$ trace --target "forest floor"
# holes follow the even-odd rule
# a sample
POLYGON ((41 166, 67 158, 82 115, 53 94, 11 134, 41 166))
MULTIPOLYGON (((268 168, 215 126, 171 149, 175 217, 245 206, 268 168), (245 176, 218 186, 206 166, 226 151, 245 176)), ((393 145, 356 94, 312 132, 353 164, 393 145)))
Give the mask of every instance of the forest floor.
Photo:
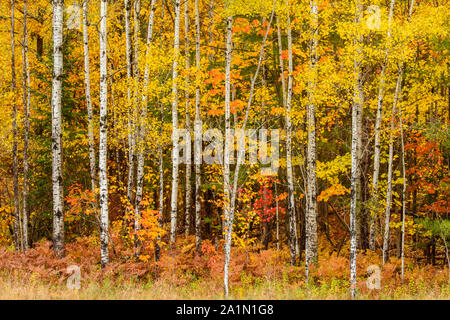
MULTIPOLYGON (((130 258, 129 251, 119 244, 115 246, 116 254, 111 253, 111 263, 104 269, 100 268, 98 246, 94 237, 79 239, 67 245, 65 258, 59 260, 55 258, 49 242, 44 241, 37 244, 25 254, 14 252, 11 247, 0 247, 0 299, 183 299, 223 299, 222 277, 223 273, 223 253, 208 241, 204 242, 202 254, 198 255, 189 240, 181 240, 174 251, 162 250, 160 262, 154 262, 154 256, 143 254, 140 259, 130 258), (67 284, 73 279, 67 268, 74 265, 80 267, 80 289, 70 289, 67 284)), ((289 266, 289 254, 287 248, 278 251, 273 249, 249 252, 242 249, 233 248, 230 270, 230 299, 349 299, 348 259, 342 251, 342 256, 321 252, 318 266, 311 271, 311 281, 305 283, 303 266, 289 266)), ((376 253, 360 253, 358 257, 357 265, 358 273, 358 299, 450 299, 449 271, 442 266, 418 265, 406 259, 404 282, 400 278, 400 261, 394 258, 380 270, 380 289, 368 290, 367 280, 370 276, 366 271, 369 265, 378 265, 380 259, 376 253)))

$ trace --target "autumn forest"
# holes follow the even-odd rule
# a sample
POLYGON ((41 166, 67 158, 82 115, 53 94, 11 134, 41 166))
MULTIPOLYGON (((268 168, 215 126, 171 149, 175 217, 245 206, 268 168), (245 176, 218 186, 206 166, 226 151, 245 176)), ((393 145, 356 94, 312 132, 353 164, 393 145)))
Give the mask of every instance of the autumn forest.
POLYGON ((91 0, 2 0, 0 4, 0 223, 0 299, 444 299, 450 299, 450 162, 449 5, 445 0, 91 0))

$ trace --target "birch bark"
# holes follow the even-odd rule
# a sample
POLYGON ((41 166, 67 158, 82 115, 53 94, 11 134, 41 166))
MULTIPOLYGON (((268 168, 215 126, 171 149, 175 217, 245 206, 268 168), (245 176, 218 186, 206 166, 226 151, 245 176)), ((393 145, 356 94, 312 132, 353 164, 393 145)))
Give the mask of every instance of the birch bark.
POLYGON ((311 19, 312 23, 310 31, 311 32, 310 47, 310 80, 308 84, 307 126, 308 143, 307 148, 307 209, 305 223, 306 238, 305 253, 306 263, 305 267, 306 281, 309 279, 309 271, 311 264, 318 262, 317 261, 317 210, 316 187, 316 153, 315 130, 315 95, 317 72, 317 56, 318 34, 318 10, 316 0, 310 0, 311 12, 311 19))
MULTIPOLYGON (((201 150, 202 146, 199 137, 196 137, 194 148, 195 166, 195 225, 196 245, 196 249, 199 254, 201 251, 201 204, 200 200, 201 190, 201 150)), ((195 108, 195 133, 201 133, 202 124, 200 110, 200 100, 201 96, 200 87, 200 23, 199 4, 199 0, 195 0, 195 20, 196 38, 195 42, 196 50, 196 85, 195 108)))
POLYGON ((62 164, 62 140, 61 123, 62 119, 61 110, 62 85, 63 69, 63 0, 53 0, 53 69, 52 92, 52 177, 53 199, 53 248, 57 257, 62 257, 65 255, 64 232, 64 214, 63 191, 62 164))
POLYGON ((362 16, 362 6, 361 2, 357 0, 356 3, 356 9, 354 23, 355 33, 353 42, 355 50, 354 59, 354 93, 352 109, 352 134, 351 157, 351 188, 350 211, 350 280, 351 298, 354 299, 356 295, 356 254, 357 244, 356 225, 357 193, 358 167, 359 166, 358 159, 359 140, 358 137, 358 120, 362 102, 362 77, 361 73, 362 53, 362 37, 358 31, 362 16))
MULTIPOLYGON (((189 76, 190 68, 190 60, 189 37, 189 0, 185 0, 185 67, 186 71, 185 86, 185 115, 186 129, 189 133, 191 131, 190 116, 189 112, 190 102, 189 98, 190 74, 189 76)), ((186 170, 185 174, 186 182, 185 207, 185 233, 186 237, 190 234, 191 216, 191 173, 192 169, 190 159, 186 158, 186 170)), ((192 155, 188 154, 187 157, 189 157, 192 155)))
POLYGON ((22 203, 23 201, 22 216, 22 246, 24 251, 26 252, 29 246, 28 235, 28 188, 29 190, 28 181, 28 174, 29 170, 28 157, 29 135, 30 126, 29 123, 31 97, 30 88, 30 77, 28 53, 28 27, 27 23, 28 13, 28 1, 24 0, 23 15, 24 13, 23 26, 23 38, 22 55, 23 61, 22 61, 23 95, 24 123, 24 138, 23 161, 23 196, 22 203))
POLYGON ((296 257, 299 253, 297 238, 297 224, 295 210, 295 202, 292 161, 292 135, 291 112, 291 106, 293 82, 293 69, 292 46, 292 37, 290 16, 288 14, 287 20, 288 22, 287 27, 288 49, 288 82, 286 104, 286 165, 287 171, 288 193, 288 206, 289 228, 289 243, 290 247, 291 263, 293 266, 296 262, 296 257))
POLYGON ((179 161, 178 138, 178 113, 177 109, 178 105, 178 68, 179 46, 180 11, 180 0, 176 0, 175 3, 174 37, 174 54, 173 58, 172 89, 172 143, 173 147, 172 152, 172 182, 171 205, 171 216, 170 239, 170 243, 174 244, 176 238, 177 216, 178 181, 179 161))
POLYGON ((91 180, 91 186, 92 192, 95 192, 96 182, 96 160, 94 142, 93 119, 93 114, 91 97, 90 88, 90 69, 89 52, 88 17, 88 0, 83 1, 83 37, 84 59, 85 83, 85 87, 86 103, 88 115, 88 127, 89 149, 90 176, 91 180))
MULTIPOLYGON (((143 91, 141 108, 139 126, 139 145, 137 163, 137 183, 135 205, 135 229, 136 231, 140 229, 141 210, 140 204, 143 197, 143 189, 145 170, 145 162, 146 144, 145 144, 147 128, 147 118, 148 90, 148 84, 150 75, 149 66, 146 62, 145 64, 144 75, 143 91)), ((145 57, 147 62, 150 52, 150 46, 152 41, 153 35, 154 13, 156 8, 155 5, 155 0, 152 0, 150 6, 150 11, 147 31, 146 46, 146 52, 145 57)))
MULTIPOLYGON (((378 205, 378 185, 380 161, 380 152, 381 148, 380 139, 380 129, 382 117, 385 82, 385 74, 389 56, 389 50, 391 34, 391 22, 394 10, 395 0, 391 0, 388 18, 388 29, 386 37, 386 45, 384 53, 384 58, 381 69, 380 76, 380 81, 377 102, 377 110, 375 126, 375 140, 374 163, 374 167, 372 183, 372 204, 377 211, 378 205)), ((369 249, 374 251, 376 247, 375 241, 376 233, 376 214, 370 214, 369 235, 369 249)))
POLYGON ((109 227, 108 204, 108 192, 107 169, 107 56, 106 52, 107 42, 107 0, 101 0, 101 15, 99 41, 100 43, 100 133, 99 156, 99 176, 100 198, 100 211, 101 247, 101 264, 103 268, 109 263, 109 240, 108 231, 109 227))
POLYGON ((392 172, 394 140, 393 136, 393 132, 395 128, 395 124, 394 119, 401 90, 401 84, 403 72, 403 68, 399 67, 399 72, 397 80, 392 110, 391 121, 391 128, 389 139, 389 151, 388 170, 387 183, 388 181, 386 196, 385 224, 384 228, 383 247, 383 266, 388 261, 389 257, 389 238, 390 226, 389 228, 390 220, 390 213, 392 201, 392 172))
POLYGON ((133 71, 133 66, 132 61, 133 61, 131 28, 130 27, 131 5, 131 0, 125 0, 124 4, 125 6, 125 24, 126 46, 127 77, 128 82, 127 87, 127 97, 128 119, 128 171, 127 194, 127 198, 129 203, 131 204, 133 192, 134 180, 134 169, 135 147, 134 118, 134 115, 132 111, 130 113, 131 105, 131 92, 129 86, 132 77, 133 71))

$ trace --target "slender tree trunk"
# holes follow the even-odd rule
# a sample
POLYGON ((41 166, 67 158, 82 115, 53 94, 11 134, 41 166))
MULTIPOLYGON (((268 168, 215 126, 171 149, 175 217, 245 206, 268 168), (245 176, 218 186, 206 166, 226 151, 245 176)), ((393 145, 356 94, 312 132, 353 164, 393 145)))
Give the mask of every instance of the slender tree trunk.
POLYGON ((275 189, 275 193, 276 211, 276 245, 278 251, 280 249, 279 240, 279 210, 278 199, 277 184, 277 180, 275 179, 274 183, 275 189))
MULTIPOLYGON (((401 137, 402 159, 402 168, 403 178, 402 201, 402 229, 401 252, 401 279, 403 283, 404 277, 404 252, 405 232, 405 228, 406 206, 406 191, 407 187, 406 172, 404 140, 403 123, 401 109, 399 107, 400 126, 401 130, 401 137)), ((414 0, 411 0, 407 21, 410 22, 411 17, 414 5, 414 0)), ((402 61, 401 68, 403 71, 404 64, 402 61)), ((447 248, 446 246, 447 260, 448 256, 447 248)), ((450 268, 450 260, 449 262, 449 270, 450 268)))
POLYGON ((52 175, 53 197, 53 246, 55 254, 59 257, 63 257, 65 254, 64 231, 64 213, 63 190, 62 165, 62 139, 61 122, 62 120, 61 109, 63 66, 63 0, 53 0, 53 70, 52 93, 52 175))
POLYGON ((125 27, 126 43, 127 77, 128 82, 127 85, 127 97, 128 119, 128 171, 127 194, 127 198, 130 205, 132 200, 134 181, 134 169, 135 147, 135 139, 134 118, 134 114, 131 107, 131 92, 129 86, 132 77, 133 71, 133 67, 132 38, 130 25, 131 7, 131 0, 125 0, 124 4, 125 6, 125 27))
POLYGON ((23 65, 23 97, 24 119, 24 138, 23 161, 23 209, 22 214, 23 218, 22 225, 23 229, 22 236, 23 248, 25 252, 27 251, 29 246, 28 233, 28 177, 29 168, 28 161, 29 133, 30 97, 31 99, 30 88, 30 78, 28 54, 28 34, 27 19, 28 13, 27 4, 28 0, 24 0, 24 5, 23 12, 24 10, 23 31, 23 45, 22 49, 23 65))
POLYGON ((228 157, 229 151, 233 146, 230 146, 230 142, 227 136, 230 132, 230 77, 231 71, 232 49, 232 27, 233 17, 229 15, 226 20, 226 40, 225 73, 225 140, 223 168, 224 188, 224 221, 225 241, 224 252, 225 256, 224 273, 224 291, 225 297, 228 297, 229 292, 228 285, 228 274, 231 250, 231 240, 228 244, 228 234, 230 234, 230 241, 231 239, 231 231, 233 220, 232 222, 231 199, 230 170, 228 157))
MULTIPOLYGON (((20 225, 20 209, 18 173, 18 165, 17 146, 18 142, 17 117, 17 106, 14 98, 13 105, 13 119, 12 123, 13 141, 12 151, 13 159, 13 175, 14 209, 14 240, 15 248, 17 251, 21 248, 20 225)), ((16 88, 15 55, 15 39, 14 34, 15 30, 15 0, 11 0, 11 78, 12 76, 11 89, 14 95, 15 94, 16 88)))
POLYGON ((390 214, 392 202, 392 172, 394 145, 394 141, 393 132, 395 128, 395 123, 394 119, 401 89, 401 86, 403 71, 402 67, 399 64, 399 72, 396 86, 391 118, 391 129, 389 143, 389 151, 388 170, 387 183, 388 181, 386 197, 385 224, 383 242, 383 266, 389 259, 389 234, 390 214))
POLYGON ((89 149, 90 176, 91 180, 91 186, 92 192, 95 192, 96 184, 96 160, 94 143, 93 114, 91 98, 90 89, 90 67, 89 56, 88 21, 88 0, 83 1, 83 37, 84 59, 85 83, 85 87, 86 103, 88 115, 88 127, 89 149))
POLYGON ((140 81, 139 54, 140 18, 140 14, 141 4, 140 0, 134 0, 134 7, 134 58, 133 62, 134 70, 133 78, 134 88, 134 101, 133 114, 135 118, 133 119, 134 127, 133 138, 134 142, 133 167, 135 162, 138 162, 136 155, 141 155, 141 172, 139 172, 139 163, 137 163, 136 173, 136 190, 134 202, 135 212, 134 229, 136 233, 134 239, 134 243, 136 250, 135 254, 140 255, 139 244, 140 243, 138 234, 137 234, 141 227, 140 222, 140 212, 137 208, 142 199, 143 188, 144 166, 144 145, 142 140, 140 139, 141 135, 141 127, 143 119, 142 120, 139 113, 140 107, 140 91, 139 87, 140 81), (137 188, 141 187, 138 192, 137 188))
POLYGON ((288 14, 287 36, 288 34, 288 62, 289 60, 288 69, 288 86, 286 102, 286 165, 287 171, 288 193, 288 205, 289 227, 290 251, 292 265, 296 264, 296 257, 299 253, 297 238, 297 225, 295 211, 295 201, 293 177, 292 158, 292 135, 291 112, 291 105, 293 85, 293 69, 292 46, 291 21, 288 14))
POLYGON ((376 238, 376 225, 378 205, 378 185, 380 161, 381 142, 380 141, 380 129, 382 118, 383 104, 385 84, 385 74, 389 56, 389 52, 391 33, 391 22, 394 10, 395 0, 391 0, 388 19, 388 29, 386 37, 386 45, 384 54, 384 58, 381 69, 377 103, 377 110, 375 126, 375 140, 374 163, 374 167, 372 183, 372 205, 375 212, 370 213, 369 240, 369 249, 373 251, 376 249, 375 236, 376 238))
POLYGON ((179 161, 178 138, 178 113, 177 109, 178 105, 178 68, 179 46, 180 13, 180 0, 176 0, 175 3, 174 40, 174 49, 172 83, 172 142, 173 146, 172 153, 172 183, 171 206, 171 218, 170 239, 170 243, 174 244, 176 238, 177 216, 178 181, 179 161))
POLYGON ((281 81, 282 87, 282 93, 283 107, 286 108, 286 87, 284 71, 284 63, 282 57, 282 53, 283 49, 282 42, 281 33, 278 14, 276 17, 277 29, 277 35, 279 54, 280 74, 281 81))
MULTIPOLYGON (((163 220, 164 198, 164 181, 163 158, 163 153, 162 142, 158 143, 159 177, 159 210, 158 225, 162 230, 163 224, 163 220)), ((159 234, 155 245, 155 260, 159 262, 160 256, 160 247, 161 237, 159 234)), ((163 104, 160 104, 160 118, 161 122, 160 133, 160 137, 162 137, 163 131, 163 104)))
POLYGON ((401 135, 401 142, 402 164, 403 183, 402 194, 402 221, 401 244, 401 277, 402 283, 404 280, 404 250, 405 232, 405 228, 406 206, 406 192, 407 188, 406 171, 404 143, 404 139, 403 124, 401 108, 399 108, 399 115, 401 135))
POLYGON ((101 10, 100 33, 99 37, 100 43, 100 134, 99 157, 99 175, 100 197, 101 240, 101 264, 103 268, 109 263, 109 240, 108 231, 109 227, 108 204, 108 192, 107 169, 107 56, 106 52, 107 42, 107 0, 101 0, 101 10))
POLYGON ((196 38, 195 42, 196 46, 196 87, 195 110, 195 128, 196 138, 194 147, 195 167, 195 225, 196 245, 196 249, 199 254, 201 250, 201 198, 200 200, 201 192, 201 155, 202 141, 198 135, 201 134, 202 124, 200 110, 200 39, 200 25, 199 4, 199 0, 195 0, 195 20, 196 38))
MULTIPOLYGON (((214 40, 214 31, 213 27, 214 23, 214 8, 215 10, 214 0, 209 0, 209 7, 208 11, 209 23, 209 27, 208 44, 211 45, 214 40)), ((210 53, 208 57, 210 63, 211 61, 212 63, 214 56, 214 54, 210 53)))
POLYGON ((308 143, 307 148, 307 197, 307 201, 306 224, 305 228, 306 232, 306 241, 305 252, 306 264, 305 266, 306 280, 308 282, 310 265, 317 262, 317 252, 318 248, 317 239, 317 210, 316 187, 316 153, 315 130, 315 97, 317 70, 318 21, 318 10, 316 0, 311 0, 311 15, 312 23, 311 27, 310 52, 310 64, 311 78, 308 84, 307 126, 308 143))
MULTIPOLYGON (((190 61, 189 36, 189 0, 185 0, 185 67, 186 71, 185 86, 186 84, 185 93, 185 112, 186 130, 190 133, 191 130, 189 108, 190 104, 189 95, 190 75, 189 77, 190 61)), ((190 234, 191 216, 191 174, 192 168, 190 159, 191 155, 189 153, 186 157, 186 179, 185 210, 185 233, 186 237, 190 234)))
MULTIPOLYGON (((142 101, 139 125, 139 143, 137 165, 137 183, 135 205, 135 229, 137 232, 140 228, 141 210, 140 204, 143 197, 143 189, 145 170, 145 160, 146 146, 145 139, 146 141, 147 124, 148 84, 150 75, 149 66, 146 62, 144 72, 144 77, 142 101)), ((147 61, 150 53, 149 51, 153 36, 153 30, 155 6, 155 0, 151 0, 150 10, 147 33, 146 46, 146 52, 145 56, 147 61)), ((138 246, 138 240, 134 245, 138 246)))
MULTIPOLYGON (((225 237, 224 251, 225 255, 224 272, 224 289, 225 297, 228 297, 229 290, 228 285, 228 277, 231 248, 232 232, 237 191, 238 187, 239 170, 242 162, 243 152, 238 152, 237 160, 234 173, 233 186, 230 186, 228 150, 234 146, 229 144, 230 139, 225 139, 224 158, 224 208, 224 215, 225 219, 224 223, 225 237)), ((230 83, 231 65, 232 43, 232 18, 230 15, 227 19, 226 69, 225 76, 225 122, 226 134, 230 132, 230 83)), ((253 97, 256 80, 258 76, 261 65, 264 52, 264 48, 274 15, 276 0, 274 0, 273 8, 270 19, 260 50, 258 64, 255 72, 251 81, 249 97, 242 127, 238 130, 243 133, 245 130, 253 97)), ((243 146, 245 135, 241 134, 239 138, 238 145, 243 146)))
MULTIPOLYGON (((356 295, 356 251, 357 247, 356 226, 357 189, 358 169, 359 164, 358 161, 358 120, 362 102, 362 77, 361 73, 362 53, 362 37, 355 29, 354 43, 355 50, 354 61, 354 93, 352 109, 352 136, 351 159, 351 188, 350 211, 350 271, 351 293, 351 298, 354 299, 356 295)), ((360 1, 356 1, 356 11, 354 23, 356 29, 358 29, 362 16, 362 6, 360 1)))

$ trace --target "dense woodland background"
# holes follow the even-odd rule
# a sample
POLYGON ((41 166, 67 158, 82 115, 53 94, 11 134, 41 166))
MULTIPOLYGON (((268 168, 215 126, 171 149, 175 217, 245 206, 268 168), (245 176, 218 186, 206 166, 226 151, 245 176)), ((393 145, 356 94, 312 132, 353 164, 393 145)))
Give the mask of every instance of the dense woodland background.
MULTIPOLYGON (((0 217, 1 270, 27 268, 38 271, 40 256, 54 259, 46 267, 58 270, 69 260, 89 269, 124 270, 138 276, 185 275, 220 278, 228 297, 228 282, 244 284, 243 273, 263 279, 269 274, 288 275, 289 280, 308 282, 342 277, 354 298, 357 286, 371 263, 380 266, 384 277, 398 281, 428 275, 448 287, 450 224, 449 216, 450 164, 449 8, 447 1, 389 0, 356 1, 184 0, 88 0, 34 0, 13 0, 0 3, 0 102, 0 217), (196 124, 206 129, 280 129, 280 169, 273 175, 261 175, 261 164, 250 164, 248 158, 236 164, 178 164, 176 128, 193 131, 196 124)), ((225 148, 234 150, 234 146, 225 141, 225 148)))

